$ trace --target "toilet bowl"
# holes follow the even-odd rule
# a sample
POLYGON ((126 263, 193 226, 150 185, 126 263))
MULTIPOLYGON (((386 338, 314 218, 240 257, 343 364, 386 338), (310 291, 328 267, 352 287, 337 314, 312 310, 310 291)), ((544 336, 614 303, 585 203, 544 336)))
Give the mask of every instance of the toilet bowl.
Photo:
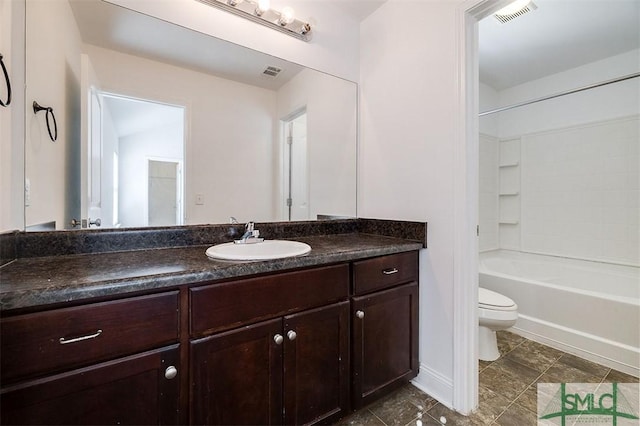
POLYGON ((485 361, 493 361, 499 358, 500 355, 497 344, 496 331, 506 329, 511 327, 515 324, 518 317, 517 304, 511 299, 499 293, 479 287, 479 359, 485 361))

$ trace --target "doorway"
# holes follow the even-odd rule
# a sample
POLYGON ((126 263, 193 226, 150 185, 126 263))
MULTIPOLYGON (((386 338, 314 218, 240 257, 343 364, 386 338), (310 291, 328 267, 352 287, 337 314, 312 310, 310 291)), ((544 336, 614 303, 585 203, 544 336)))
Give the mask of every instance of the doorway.
POLYGON ((283 130, 284 164, 284 219, 292 221, 310 220, 309 214, 310 210, 308 168, 307 141, 307 116, 306 109, 302 109, 291 115, 282 121, 283 130))
POLYGON ((112 227, 167 226, 184 224, 184 150, 185 142, 184 107, 111 93, 101 92, 102 106, 102 170, 101 174, 103 226, 112 227))
POLYGON ((147 215, 148 221, 148 226, 166 226, 175 225, 180 222, 182 202, 181 185, 182 168, 180 160, 164 160, 148 159, 148 179, 148 211, 147 215))

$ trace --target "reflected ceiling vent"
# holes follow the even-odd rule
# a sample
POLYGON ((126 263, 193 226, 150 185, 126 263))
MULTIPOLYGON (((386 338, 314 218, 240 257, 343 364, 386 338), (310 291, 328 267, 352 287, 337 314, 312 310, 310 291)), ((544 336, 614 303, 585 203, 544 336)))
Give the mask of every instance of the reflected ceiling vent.
POLYGON ((271 66, 267 66, 263 72, 263 74, 272 77, 277 77, 282 70, 282 69, 277 67, 271 66))
POLYGON ((530 0, 517 0, 512 3, 497 12, 493 15, 498 21, 504 24, 537 9, 537 6, 530 0))

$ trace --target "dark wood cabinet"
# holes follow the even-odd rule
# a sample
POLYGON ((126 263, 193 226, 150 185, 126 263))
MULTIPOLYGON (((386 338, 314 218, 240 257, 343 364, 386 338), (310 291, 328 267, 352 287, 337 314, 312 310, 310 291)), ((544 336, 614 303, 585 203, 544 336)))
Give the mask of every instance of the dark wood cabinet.
POLYGON ((392 390, 418 373, 418 253, 410 252, 239 279, 187 285, 157 293, 29 313, 5 314, 0 319, 0 419, 2 424, 174 424, 262 425, 330 423, 392 390))
POLYGON ((191 343, 190 375, 191 381, 191 424, 220 424, 268 425, 280 423, 282 416, 282 369, 283 359, 281 346, 284 340, 282 336, 282 319, 278 319, 259 323, 196 340, 191 343), (280 344, 276 343, 276 335, 281 337, 280 344))
POLYGON ((193 341, 191 347, 191 418, 193 424, 242 425, 308 424, 339 418, 348 411, 348 376, 349 354, 348 301, 326 306, 220 333, 193 341))
POLYGON ((360 297, 352 298, 352 330, 353 382, 352 403, 355 408, 359 408, 371 402, 418 374, 418 317, 418 287, 416 282, 410 284, 360 297))
POLYGON ((406 253, 400 255, 388 256, 357 262, 354 268, 354 286, 356 294, 351 301, 352 343, 352 390, 351 401, 353 408, 360 408, 394 389, 417 375, 419 366, 418 353, 418 285, 416 281, 418 274, 418 264, 417 253, 406 253))
POLYGON ((178 399, 180 384, 172 369, 179 367, 178 344, 168 347, 110 361, 71 371, 2 388, 0 392, 1 424, 93 425, 106 424, 137 425, 161 425, 178 424, 178 399))
POLYGON ((349 366, 349 302, 345 301, 336 304, 291 315, 284 318, 284 415, 284 424, 309 424, 328 421, 339 418, 348 412, 349 366))
POLYGON ((1 424, 180 424, 179 409, 181 363, 179 345, 179 294, 177 290, 155 294, 6 317, 0 320, 2 378, 0 392, 1 424))
POLYGON ((4 318, 0 319, 0 344, 2 351, 0 361, 0 376, 3 385, 8 383, 94 364, 98 362, 178 342, 179 296, 177 291, 162 293, 46 311, 4 318))

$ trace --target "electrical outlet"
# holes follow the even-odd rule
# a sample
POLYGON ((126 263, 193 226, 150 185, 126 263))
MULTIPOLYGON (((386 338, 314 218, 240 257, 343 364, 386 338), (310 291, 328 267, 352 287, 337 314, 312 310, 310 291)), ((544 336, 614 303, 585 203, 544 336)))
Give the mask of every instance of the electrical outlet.
POLYGON ((198 205, 204 205, 204 195, 202 194, 196 194, 196 200, 195 204, 198 205))

